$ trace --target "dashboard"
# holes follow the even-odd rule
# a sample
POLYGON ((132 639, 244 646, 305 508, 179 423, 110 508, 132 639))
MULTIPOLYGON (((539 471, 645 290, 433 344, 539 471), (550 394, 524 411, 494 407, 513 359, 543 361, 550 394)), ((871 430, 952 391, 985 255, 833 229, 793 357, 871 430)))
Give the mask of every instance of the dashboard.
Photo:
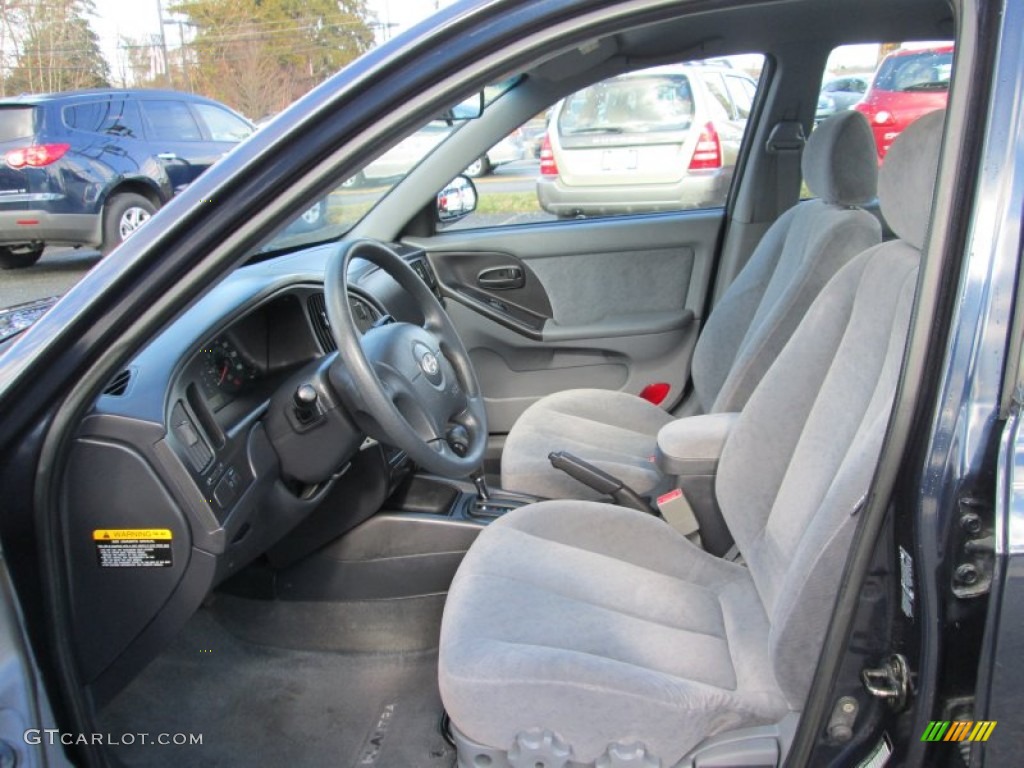
MULTIPOLYGON (((98 701, 111 697, 166 641, 169 633, 197 609, 212 588, 258 557, 296 558, 374 513, 408 467, 403 453, 366 439, 340 402, 324 393, 307 423, 294 398, 298 387, 336 362, 336 347, 325 307, 323 278, 333 247, 324 246, 238 269, 154 339, 108 386, 83 420, 70 451, 61 522, 75 578, 69 588, 78 611, 73 624, 83 672, 98 701), (99 538, 113 533, 120 537, 114 545, 130 556, 111 559, 99 538), (288 441, 302 441, 301 461, 288 463, 288 441)), ((381 269, 357 259, 349 270, 349 298, 353 320, 361 332, 393 319, 420 324, 424 318, 411 296, 381 269)), ((393 246, 436 294, 437 283, 425 254, 416 248, 393 246)))

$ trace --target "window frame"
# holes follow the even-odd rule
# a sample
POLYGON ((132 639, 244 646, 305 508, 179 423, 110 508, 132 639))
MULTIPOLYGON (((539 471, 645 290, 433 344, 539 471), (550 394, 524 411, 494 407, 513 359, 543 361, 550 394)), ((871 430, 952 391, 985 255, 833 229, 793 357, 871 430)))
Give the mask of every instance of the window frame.
POLYGON ((140 110, 136 101, 125 96, 118 95, 103 99, 75 101, 69 104, 62 105, 60 109, 60 119, 63 126, 71 131, 106 137, 140 140, 144 140, 148 133, 140 110), (88 107, 95 107, 99 105, 104 105, 108 107, 102 122, 98 127, 87 127, 69 124, 69 113, 73 114, 77 110, 83 110, 88 107), (100 126, 108 122, 115 110, 108 108, 119 103, 118 117, 114 121, 113 125, 120 123, 125 117, 130 115, 132 119, 123 123, 130 131, 133 126, 129 123, 134 122, 137 133, 121 133, 108 130, 102 130, 100 126))

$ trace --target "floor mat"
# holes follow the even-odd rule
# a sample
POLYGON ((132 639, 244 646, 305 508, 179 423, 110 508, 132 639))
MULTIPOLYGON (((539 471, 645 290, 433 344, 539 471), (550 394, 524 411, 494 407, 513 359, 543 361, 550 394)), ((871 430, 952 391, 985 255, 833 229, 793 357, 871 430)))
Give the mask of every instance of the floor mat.
POLYGON ((113 747, 114 754, 125 766, 338 766, 342 768, 451 768, 456 755, 437 730, 442 711, 437 685, 437 652, 374 654, 347 654, 288 650, 243 642, 228 632, 206 611, 200 611, 172 645, 100 714, 101 729, 112 734, 147 734, 151 742, 163 734, 201 734, 202 744, 142 744, 137 735, 135 744, 113 747))

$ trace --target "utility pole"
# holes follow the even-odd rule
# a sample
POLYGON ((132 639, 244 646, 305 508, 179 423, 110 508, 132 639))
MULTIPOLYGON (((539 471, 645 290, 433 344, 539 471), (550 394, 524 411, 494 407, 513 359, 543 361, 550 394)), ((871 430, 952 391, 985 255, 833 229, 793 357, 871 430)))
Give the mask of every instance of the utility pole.
POLYGON ((173 87, 173 83, 170 77, 170 70, 168 56, 168 51, 166 38, 164 30, 164 14, 162 4, 162 0, 156 0, 158 14, 158 18, 160 23, 160 39, 164 72, 167 84, 173 87))
POLYGON ((184 79, 187 84, 189 92, 194 92, 194 88, 192 82, 191 69, 187 66, 186 53, 184 34, 184 21, 178 19, 177 23, 179 34, 179 46, 182 74, 184 79))

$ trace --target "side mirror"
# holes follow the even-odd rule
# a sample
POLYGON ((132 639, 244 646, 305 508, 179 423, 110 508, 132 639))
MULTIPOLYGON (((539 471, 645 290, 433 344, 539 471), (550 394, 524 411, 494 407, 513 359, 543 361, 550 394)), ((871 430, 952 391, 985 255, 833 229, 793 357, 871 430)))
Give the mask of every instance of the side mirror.
POLYGON ((458 175, 437 195, 436 210, 437 222, 444 224, 451 223, 464 217, 476 210, 478 197, 476 187, 469 178, 463 175, 458 175))

